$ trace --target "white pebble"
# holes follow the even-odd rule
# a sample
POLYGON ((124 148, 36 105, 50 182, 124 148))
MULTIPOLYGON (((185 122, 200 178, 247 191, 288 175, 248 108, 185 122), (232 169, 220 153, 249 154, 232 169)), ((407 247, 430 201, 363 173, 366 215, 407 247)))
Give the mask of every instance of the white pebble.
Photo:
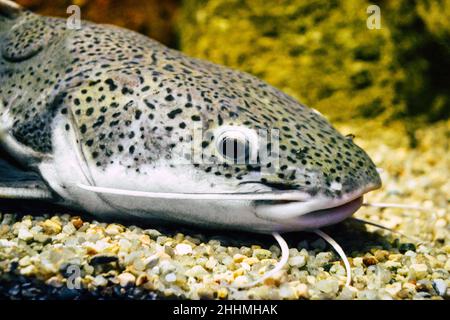
POLYGON ((446 269, 444 270, 450 271, 450 259, 448 259, 445 264, 444 268, 446 269))
POLYGON ((130 249, 132 245, 130 241, 126 239, 120 239, 118 243, 119 246, 121 250, 122 250, 126 251, 130 249))
POLYGON ((291 299, 295 298, 295 293, 291 286, 287 283, 285 283, 280 286, 280 288, 279 293, 281 298, 287 299, 291 299))
POLYGON ((316 287, 321 291, 325 293, 335 293, 338 291, 339 287, 338 281, 333 279, 324 279, 326 280, 321 280, 317 282, 316 287))
POLYGON ((176 245, 175 249, 175 253, 178 255, 192 254, 192 247, 190 245, 181 243, 181 244, 176 245))
POLYGON ((356 257, 354 258, 353 259, 353 265, 359 267, 363 265, 363 258, 361 257, 356 257))
POLYGON ((20 269, 20 274, 23 275, 29 276, 29 275, 33 274, 36 270, 36 268, 32 265, 30 265, 24 268, 20 269))
POLYGON ((15 243, 11 241, 4 239, 0 239, 0 247, 11 247, 15 245, 15 243))
POLYGON ((405 252, 404 255, 408 257, 415 257, 418 255, 413 251, 409 250, 405 252))
POLYGON ((153 255, 144 259, 146 260, 142 261, 144 262, 145 268, 149 268, 150 269, 157 265, 159 261, 159 257, 157 255, 153 255))
POLYGON ((447 288, 447 285, 445 281, 441 279, 437 279, 432 282, 434 282, 434 286, 436 290, 440 296, 444 296, 446 292, 447 288))
POLYGON ((249 264, 244 262, 242 262, 241 265, 242 269, 243 269, 247 271, 251 270, 251 268, 249 264))
POLYGON ((77 231, 75 227, 72 223, 69 223, 65 225, 62 230, 63 233, 70 235, 76 232, 77 231))
POLYGON ((99 275, 97 276, 93 279, 92 284, 97 287, 106 286, 108 282, 103 276, 99 275))
POLYGON ((246 276, 243 275, 239 276, 235 279, 233 283, 234 285, 239 287, 240 286, 246 285, 249 281, 247 276, 246 276))
POLYGON ((446 220, 441 218, 442 219, 438 219, 435 224, 435 227, 441 228, 445 227, 447 223, 446 220))
POLYGON ((28 229, 22 228, 19 230, 18 237, 20 239, 26 241, 33 239, 33 235, 28 229))
POLYGON ((397 294, 402 288, 402 286, 400 282, 397 282, 390 285, 387 285, 385 289, 392 297, 395 297, 397 294))
POLYGON ((122 287, 126 287, 127 286, 135 283, 136 279, 134 275, 130 273, 126 272, 121 274, 118 276, 119 283, 122 287))
POLYGON ((306 264, 306 260, 304 256, 300 255, 296 255, 298 256, 291 257, 288 261, 289 265, 295 267, 302 267, 306 264))
POLYGON ((31 260, 30 256, 27 256, 23 257, 23 258, 19 260, 19 266, 23 267, 27 266, 31 264, 31 260))
POLYGON ((152 274, 159 275, 160 273, 160 267, 158 266, 156 266, 152 268, 150 272, 152 274))
POLYGON ((176 275, 174 273, 170 273, 165 276, 165 280, 168 282, 175 282, 176 280, 176 275))
POLYGON ((375 300, 377 297, 377 290, 362 290, 364 291, 360 291, 357 293, 357 297, 358 299, 369 300, 375 300))
POLYGON ((412 263, 411 268, 414 272, 416 276, 416 277, 420 279, 425 277, 427 274, 428 268, 426 264, 413 264, 412 263))
POLYGON ((217 260, 212 257, 209 257, 209 258, 205 265, 206 268, 212 270, 217 264, 217 260))
POLYGON ((110 224, 110 226, 109 224, 105 230, 105 231, 107 235, 114 236, 120 234, 121 230, 121 229, 118 225, 110 224))
POLYGON ((207 275, 208 273, 202 266, 198 265, 197 265, 192 268, 186 271, 186 276, 191 277, 201 278, 203 276, 207 275))
POLYGON ((345 286, 342 290, 338 297, 338 299, 343 300, 347 300, 354 299, 357 293, 357 289, 353 287, 345 286))

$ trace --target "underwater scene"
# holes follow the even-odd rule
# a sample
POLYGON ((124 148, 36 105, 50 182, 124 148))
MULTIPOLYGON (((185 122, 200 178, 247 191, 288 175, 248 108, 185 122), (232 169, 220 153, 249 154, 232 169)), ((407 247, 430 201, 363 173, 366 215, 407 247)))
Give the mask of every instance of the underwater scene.
POLYGON ((0 299, 11 300, 150 300, 171 299, 194 300, 450 300, 450 0, 345 1, 331 0, 149 0, 145 1, 83 0, 0 0, 0 299))

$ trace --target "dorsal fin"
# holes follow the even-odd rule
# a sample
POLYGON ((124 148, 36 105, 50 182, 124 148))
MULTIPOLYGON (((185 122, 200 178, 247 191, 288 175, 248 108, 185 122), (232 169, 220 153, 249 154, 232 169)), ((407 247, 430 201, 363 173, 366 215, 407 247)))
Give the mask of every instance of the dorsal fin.
POLYGON ((14 18, 16 17, 22 12, 23 8, 18 4, 12 1, 6 0, 0 0, 0 15, 4 16, 8 18, 14 18))

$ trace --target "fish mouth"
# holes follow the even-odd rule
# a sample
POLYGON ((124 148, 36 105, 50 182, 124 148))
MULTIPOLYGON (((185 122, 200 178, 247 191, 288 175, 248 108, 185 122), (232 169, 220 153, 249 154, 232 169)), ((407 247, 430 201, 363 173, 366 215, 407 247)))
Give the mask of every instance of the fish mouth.
POLYGON ((375 185, 369 185, 369 186, 345 195, 339 198, 332 198, 325 196, 315 196, 306 201, 273 201, 269 203, 259 203, 255 205, 256 216, 263 219, 273 222, 277 227, 279 231, 297 231, 320 228, 324 226, 332 225, 340 222, 353 215, 363 204, 363 195, 369 191, 379 188, 375 185))
POLYGON ((338 223, 348 218, 354 214, 362 206, 363 200, 363 196, 360 197, 338 206, 330 208, 315 211, 293 218, 283 221, 282 227, 281 229, 285 231, 297 231, 302 230, 315 229, 334 224, 338 223))

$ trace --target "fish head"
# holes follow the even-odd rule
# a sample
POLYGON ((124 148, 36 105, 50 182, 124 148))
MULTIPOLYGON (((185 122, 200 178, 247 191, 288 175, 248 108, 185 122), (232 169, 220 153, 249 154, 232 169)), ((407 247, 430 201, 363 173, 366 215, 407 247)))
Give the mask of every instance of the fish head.
MULTIPOLYGON (((246 97, 241 99, 239 108, 228 114, 209 112, 204 121, 209 124, 206 133, 201 141, 202 150, 210 162, 196 164, 197 170, 204 171, 202 180, 217 179, 210 186, 210 192, 243 194, 252 193, 253 199, 248 205, 252 207, 256 217, 269 222, 272 229, 282 231, 312 229, 337 223, 350 216, 360 208, 364 194, 381 186, 381 180, 374 164, 366 152, 355 143, 352 137, 342 135, 317 111, 299 103, 280 91, 258 81, 258 86, 246 97)), ((242 92, 248 91, 248 86, 242 92)))
MULTIPOLYGON (((115 130, 102 132, 103 125, 92 131, 89 145, 82 146, 92 169, 95 184, 129 190, 160 192, 174 195, 171 199, 165 199, 163 209, 184 222, 197 223, 211 227, 239 228, 254 231, 279 231, 312 229, 339 222, 350 216, 360 208, 364 194, 380 187, 381 181, 374 164, 365 151, 355 144, 352 138, 343 136, 317 111, 304 105, 277 89, 247 74, 200 61, 178 56, 184 67, 190 62, 196 64, 190 67, 197 72, 206 68, 202 76, 210 82, 198 81, 196 89, 188 89, 171 84, 153 90, 145 96, 127 103, 127 98, 121 94, 115 100, 118 106, 128 106, 125 111, 128 118, 118 115, 121 120, 130 122, 128 127, 117 125, 115 130), (113 152, 109 155, 95 147, 100 135, 112 137, 110 143, 118 137, 116 147, 109 146, 113 152), (217 79, 209 74, 222 74, 217 79), (100 174, 95 173, 99 167, 104 171, 100 174), (233 84, 227 87, 223 83, 233 84)), ((91 114, 77 117, 79 128, 94 128, 91 114)), ((136 205, 139 210, 150 205, 133 201, 124 206, 125 199, 120 199, 121 208, 128 209, 136 205)), ((97 121, 109 114, 111 122, 115 123, 114 116, 108 111, 92 118, 97 121)))
MULTIPOLYGON (((114 200, 107 200, 125 212, 141 212, 141 216, 147 216, 147 211, 158 210, 184 223, 197 223, 211 227, 238 228, 262 232, 311 229, 340 222, 358 210, 364 194, 380 187, 381 181, 375 166, 365 151, 355 144, 352 138, 343 136, 319 113, 263 82, 247 74, 232 71, 236 81, 231 91, 221 86, 208 85, 203 91, 200 85, 196 90, 210 93, 204 94, 173 85, 152 89, 140 97, 130 97, 122 87, 148 87, 144 84, 122 80, 123 74, 112 78, 117 87, 112 98, 107 96, 102 103, 111 108, 91 107, 77 114, 75 109, 71 128, 77 131, 80 151, 89 170, 90 184, 125 190, 172 194, 172 198, 161 199, 157 206, 153 198, 146 202, 141 198, 120 198, 110 195, 114 200)), ((88 101, 92 87, 79 94, 71 94, 71 100, 88 101)), ((101 100, 100 95, 93 94, 92 100, 101 100)), ((107 79, 100 79, 101 83, 112 83, 107 79)))

